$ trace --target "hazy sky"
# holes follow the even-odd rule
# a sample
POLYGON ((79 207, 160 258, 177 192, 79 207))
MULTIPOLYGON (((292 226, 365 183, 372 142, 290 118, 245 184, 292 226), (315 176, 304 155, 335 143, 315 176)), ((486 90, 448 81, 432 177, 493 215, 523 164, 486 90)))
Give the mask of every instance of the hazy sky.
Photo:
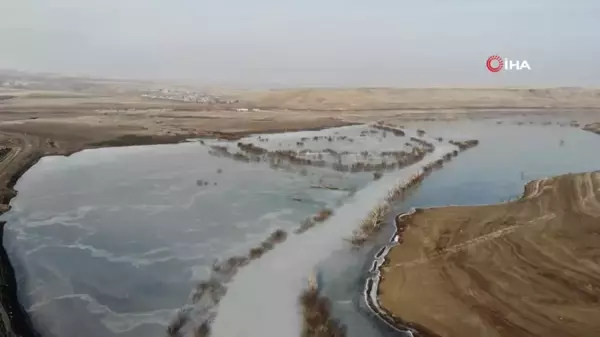
POLYGON ((404 87, 502 85, 552 86, 600 86, 600 0, 507 0, 503 1, 461 0, 210 0, 0 0, 0 67, 95 76, 189 80, 199 84, 281 86, 400 86, 404 87), (484 62, 492 54, 516 60, 528 60, 532 71, 489 73, 484 62))

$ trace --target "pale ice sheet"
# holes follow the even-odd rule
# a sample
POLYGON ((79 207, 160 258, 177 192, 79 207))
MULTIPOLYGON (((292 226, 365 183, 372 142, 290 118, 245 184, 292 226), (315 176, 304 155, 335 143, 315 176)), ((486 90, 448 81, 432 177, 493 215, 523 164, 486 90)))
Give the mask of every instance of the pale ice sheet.
POLYGON ((422 161, 392 174, 387 175, 356 193, 354 197, 338 208, 333 216, 322 225, 298 236, 294 236, 270 253, 241 270, 230 284, 228 292, 220 304, 219 311, 214 323, 212 333, 214 337, 297 337, 301 329, 301 318, 298 300, 300 294, 307 284, 307 279, 317 264, 335 252, 350 244, 344 238, 350 238, 362 219, 386 196, 389 189, 417 172, 425 165, 440 158, 445 154, 456 149, 454 146, 440 145, 422 161))
MULTIPOLYGON (((187 300, 196 283, 208 276, 213 260, 245 253, 277 228, 293 231, 302 220, 325 207, 332 208, 347 197, 347 192, 312 188, 324 177, 331 182, 361 188, 373 180, 371 173, 346 174, 327 170, 312 170, 305 176, 293 172, 271 169, 265 164, 247 164, 208 155, 208 147, 195 142, 185 144, 118 148, 83 151, 68 157, 45 157, 22 177, 16 187, 20 194, 12 202, 13 209, 2 217, 8 221, 4 243, 17 272, 21 301, 44 336, 79 337, 84 330, 88 337, 111 337, 163 336, 168 322, 187 300), (200 180, 208 181, 208 185, 198 186, 200 180)), ((365 126, 308 132, 304 135, 328 135, 360 132, 365 126)), ((382 141, 362 139, 360 149, 377 149, 382 141)), ((297 139, 298 134, 281 134, 268 137, 297 139)), ((387 175, 375 185, 382 186, 391 181, 387 175)), ((389 144, 391 150, 403 147, 404 138, 401 143, 389 144)), ((361 206, 354 214, 362 218, 365 207, 361 206)), ((336 149, 339 141, 326 146, 336 149)), ((368 192, 356 200, 370 198, 368 192)), ((379 193, 371 193, 374 198, 380 198, 379 193)))
POLYGON ((45 157, 16 184, 20 195, 12 201, 13 209, 2 217, 8 221, 4 243, 14 264, 20 286, 20 298, 44 336, 76 337, 86 330, 89 337, 128 336, 163 336, 169 321, 187 299, 196 282, 206 277, 214 259, 245 253, 277 228, 294 230, 303 219, 325 207, 332 207, 348 193, 310 188, 320 180, 318 175, 303 176, 280 170, 273 170, 262 164, 243 164, 227 159, 210 156, 207 148, 198 143, 85 151, 67 157, 45 157), (209 181, 208 185, 198 186, 197 180, 209 181))

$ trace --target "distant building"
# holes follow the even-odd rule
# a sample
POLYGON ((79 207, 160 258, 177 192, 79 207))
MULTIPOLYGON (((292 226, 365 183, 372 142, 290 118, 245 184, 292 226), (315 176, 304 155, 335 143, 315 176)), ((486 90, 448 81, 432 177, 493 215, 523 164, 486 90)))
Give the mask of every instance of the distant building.
POLYGON ((177 101, 193 103, 225 103, 229 104, 234 102, 228 101, 221 100, 218 96, 214 96, 201 93, 193 92, 186 90, 176 90, 164 88, 165 89, 152 90, 148 92, 141 94, 142 97, 154 99, 160 99, 177 101))

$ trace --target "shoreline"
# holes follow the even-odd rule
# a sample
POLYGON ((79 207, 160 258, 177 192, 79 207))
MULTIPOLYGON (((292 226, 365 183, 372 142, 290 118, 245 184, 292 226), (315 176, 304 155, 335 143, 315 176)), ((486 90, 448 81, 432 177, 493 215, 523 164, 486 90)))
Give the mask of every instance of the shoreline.
POLYGON ((413 207, 409 211, 401 213, 394 217, 394 225, 395 229, 389 240, 388 244, 384 245, 375 256, 369 272, 371 276, 367 278, 363 292, 363 296, 366 304, 373 314, 391 328, 407 337, 419 336, 428 337, 441 337, 425 328, 414 323, 405 321, 400 318, 393 315, 387 310, 380 305, 379 300, 379 287, 382 276, 380 269, 388 263, 387 256, 394 246, 400 244, 399 241, 398 227, 402 218, 408 218, 417 212, 420 208, 413 207))
POLYGON ((426 332, 422 331, 423 327, 418 328, 414 323, 404 321, 400 318, 393 315, 387 310, 383 308, 379 302, 379 288, 382 277, 381 268, 389 264, 387 256, 394 246, 401 244, 400 239, 402 223, 409 220, 411 216, 419 212, 450 207, 466 207, 489 206, 512 203, 530 197, 532 194, 528 192, 527 187, 534 184, 539 188, 539 182, 548 178, 541 178, 527 183, 524 187, 524 191, 519 199, 512 201, 507 201, 491 204, 454 205, 423 207, 413 207, 409 210, 395 215, 393 223, 394 227, 393 233, 388 240, 388 243, 378 250, 373 259, 372 266, 369 271, 371 275, 367 280, 363 293, 364 300, 371 311, 386 324, 393 329, 408 336, 412 336, 437 337, 440 336, 432 332, 426 332))
MULTIPOLYGON (((435 260, 439 255, 445 252, 450 253, 454 253, 474 244, 481 244, 485 242, 487 238, 494 238, 509 234, 518 228, 523 228, 524 231, 542 221, 543 224, 551 223, 554 229, 561 225, 559 216, 552 214, 546 214, 551 210, 536 210, 538 217, 531 218, 523 215, 524 220, 516 220, 516 224, 510 224, 504 225, 493 231, 483 235, 467 238, 467 240, 444 247, 442 252, 431 252, 426 259, 422 257, 412 261, 405 262, 396 260, 395 262, 389 256, 393 249, 403 243, 402 234, 410 221, 417 214, 423 216, 424 212, 431 211, 441 212, 445 209, 456 210, 460 211, 462 208, 485 207, 520 207, 519 209, 524 210, 529 203, 535 203, 538 199, 542 199, 547 202, 556 198, 556 194, 561 194, 557 191, 553 191, 553 188, 571 188, 578 185, 577 179, 594 179, 597 181, 598 170, 591 172, 584 172, 536 179, 525 183, 522 195, 516 200, 500 202, 491 204, 473 205, 455 205, 424 207, 413 208, 394 217, 394 224, 395 228, 394 233, 390 239, 388 244, 384 245, 375 255, 372 267, 370 271, 373 274, 368 279, 364 292, 364 296, 370 309, 380 318, 389 325, 397 329, 406 329, 410 330, 413 336, 436 337, 443 335, 447 335, 454 336, 447 331, 443 331, 433 332, 426 327, 436 328, 435 326, 439 327, 446 323, 454 321, 452 316, 442 316, 442 318, 432 318, 429 324, 424 321, 419 321, 424 324, 428 324, 427 327, 412 321, 408 321, 401 315, 395 314, 393 310, 397 310, 384 307, 381 301, 384 295, 379 292, 384 278, 388 278, 388 288, 394 283, 393 279, 398 275, 391 275, 391 270, 385 270, 386 268, 403 267, 409 268, 417 265, 415 263, 430 261, 440 261, 445 264, 444 260, 435 260), (593 178, 594 174, 597 177, 593 178), (545 214, 542 216, 538 215, 545 214)), ((427 304, 427 296, 421 296, 417 295, 413 299, 409 295, 408 299, 404 301, 396 299, 393 303, 400 308, 403 306, 407 307, 411 306, 411 301, 418 303, 422 301, 427 304)), ((559 320, 555 320, 551 319, 543 329, 552 329, 553 324, 564 324, 559 316, 559 320)), ((593 328, 594 323, 582 323, 578 331, 590 331, 588 329, 593 328)), ((421 313, 410 313, 416 317, 429 314, 433 315, 437 314, 428 311, 428 308, 422 308, 421 313)), ((576 313, 568 319, 573 319, 573 322, 586 322, 585 316, 578 317, 576 313)), ((469 329, 469 323, 462 322, 464 330, 451 330, 460 335, 469 329)), ((596 281, 593 281, 594 276, 590 274, 585 282, 589 282, 591 288, 596 281)), ((447 303, 441 298, 442 302, 428 303, 429 306, 443 305, 440 303, 447 303)), ((414 233, 409 240, 412 240, 411 247, 418 238, 414 233)), ((429 220, 421 220, 420 224, 414 224, 419 228, 429 220)), ((480 317, 476 315, 484 315, 486 311, 473 313, 474 317, 480 317)), ((538 294, 537 291, 543 291, 543 287, 542 290, 534 290, 538 296, 542 296, 543 292, 538 294)), ((535 295, 530 293, 521 293, 521 296, 535 295)), ((539 322, 533 321, 527 324, 539 324, 539 322)), ((585 309, 586 302, 579 304, 584 306, 581 310, 585 309)), ((494 326, 487 327, 495 332, 494 326)), ((514 328, 525 329, 525 326, 521 327, 517 326, 514 328)), ((574 197, 581 200, 584 196, 574 197)), ((511 331, 502 331, 510 335, 511 331)), ((436 289, 434 287, 431 291, 435 293, 436 289)), ((443 221, 443 218, 438 217, 439 221, 443 221)), ((575 280, 571 282, 580 282, 580 280, 575 280)), ((476 288, 468 291, 477 291, 476 288)), ((435 222, 430 225, 435 227, 435 222)), ((595 212, 589 208, 588 211, 595 212)), ((505 324, 516 324, 509 322, 505 324)), ((430 295, 433 296, 443 296, 441 295, 430 295)), ((522 235, 527 235, 525 231, 522 235)), ((524 245, 522 249, 527 249, 524 245)), ((463 255, 462 259, 467 259, 463 255)), ((458 306, 456 310, 461 310, 458 306)), ((404 274, 409 271, 403 271, 404 274)), ((570 299, 576 302, 576 299, 570 299)), ((494 310, 493 307, 488 310, 494 310)), ((571 206, 576 208, 579 206, 571 206)), ((430 217, 425 219, 433 219, 430 217)), ((483 221, 491 221, 488 219, 483 221)), ((528 291, 526 287, 524 291, 528 291)), ((470 329, 474 329, 471 325, 470 329)), ((427 278, 427 275, 422 276, 427 278)), ((433 286, 438 283, 433 283, 433 286)), ((543 229, 537 229, 538 231, 543 229)))
MULTIPOLYGON (((14 269, 4 245, 4 228, 7 221, 0 221, 0 281, 3 286, 0 292, 0 316, 2 316, 2 325, 8 336, 39 337, 40 335, 34 328, 30 317, 19 301, 18 296, 18 287, 14 269), (11 327, 4 326, 7 322, 11 327)), ((9 191, 2 194, 2 206, 6 205, 0 212, 0 216, 10 210, 10 201, 17 196, 17 191, 13 189, 17 182, 27 171, 37 163, 45 156, 38 153, 25 160, 23 165, 17 168, 15 172, 11 175, 5 188, 9 191), (7 197, 6 193, 11 193, 7 197)))
MULTIPOLYGON (((0 295, 2 308, 1 315, 0 327, 4 333, 8 336, 39 337, 40 335, 33 327, 30 317, 23 308, 18 298, 17 288, 18 287, 13 267, 3 244, 0 244, 0 273, 1 281, 3 286, 0 295), (8 323, 10 327, 5 326, 8 323)), ((0 240, 4 239, 4 231, 5 221, 0 221, 0 240)))
MULTIPOLYGON (((379 304, 379 287, 382 277, 381 268, 388 264, 387 256, 393 247, 402 243, 402 235, 405 227, 401 225, 405 218, 409 218, 416 213, 425 210, 422 208, 417 208, 413 207, 408 211, 395 215, 393 223, 394 229, 393 233, 386 244, 375 253, 371 267, 368 272, 371 275, 367 277, 363 291, 363 298, 367 306, 372 313, 389 327, 396 331, 404 336, 441 337, 425 327, 414 323, 405 321, 398 317, 397 318, 379 304)), ((449 162, 459 154, 479 145, 479 141, 459 142, 450 141, 450 143, 460 150, 458 153, 446 154, 441 157, 441 161, 437 160, 423 166, 407 181, 395 187, 395 189, 400 189, 403 195, 411 189, 419 186, 424 180, 428 176, 437 170, 443 169, 445 163, 449 162)))

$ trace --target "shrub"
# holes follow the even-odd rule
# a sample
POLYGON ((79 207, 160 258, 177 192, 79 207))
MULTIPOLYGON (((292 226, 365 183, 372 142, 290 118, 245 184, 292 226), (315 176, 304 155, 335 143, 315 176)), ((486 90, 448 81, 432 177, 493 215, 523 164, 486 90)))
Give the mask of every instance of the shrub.
POLYGON ((194 337, 206 337, 210 336, 210 331, 211 333, 209 322, 207 321, 205 321, 194 330, 194 337))
POLYGON ((313 217, 314 221, 318 222, 322 222, 328 219, 333 213, 334 212, 330 209, 327 209, 327 208, 320 211, 313 217))
POLYGON ((346 327, 336 319, 332 317, 330 302, 327 298, 319 295, 317 290, 313 289, 309 289, 300 294, 300 301, 303 311, 303 328, 301 336, 304 337, 346 337, 346 327))

